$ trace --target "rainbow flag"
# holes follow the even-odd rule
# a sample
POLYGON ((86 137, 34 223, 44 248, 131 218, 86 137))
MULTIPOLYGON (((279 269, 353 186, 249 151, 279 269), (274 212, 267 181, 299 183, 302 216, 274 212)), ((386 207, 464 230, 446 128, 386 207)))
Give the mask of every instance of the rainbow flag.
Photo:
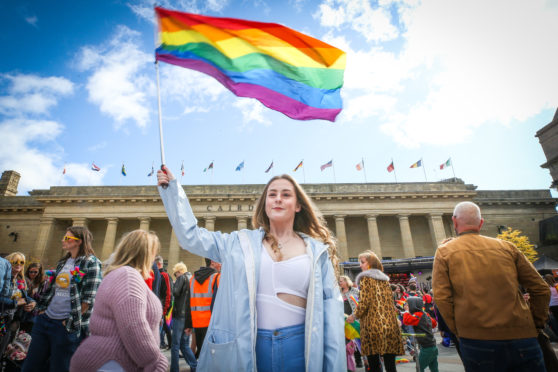
POLYGON ((333 121, 342 109, 342 101, 340 96, 346 60, 345 52, 321 41, 281 25, 228 18, 212 17, 174 11, 156 7, 160 33, 160 45, 156 50, 156 60, 202 72, 215 78, 237 96, 256 98, 266 106, 297 120, 323 119, 333 121))

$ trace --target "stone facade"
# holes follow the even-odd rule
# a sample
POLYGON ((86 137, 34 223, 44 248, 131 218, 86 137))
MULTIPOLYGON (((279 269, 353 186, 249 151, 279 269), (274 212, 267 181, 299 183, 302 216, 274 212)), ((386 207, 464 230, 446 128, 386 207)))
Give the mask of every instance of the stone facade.
POLYGON ((536 134, 546 156, 547 162, 541 165, 541 167, 549 169, 553 181, 551 187, 558 189, 558 108, 552 121, 544 127, 539 130, 536 134))
MULTIPOLYGON (((547 190, 478 191, 475 186, 453 179, 446 182, 425 183, 305 184, 304 188, 325 217, 329 227, 337 236, 339 253, 342 261, 357 257, 362 250, 371 249, 384 258, 409 258, 434 255, 437 244, 452 234, 451 216, 454 206, 460 201, 475 201, 480 205, 486 222, 482 233, 495 237, 500 227, 507 226, 524 231, 534 244, 538 244, 538 221, 556 215, 556 201, 547 190)), ((192 272, 203 264, 203 259, 180 248, 169 222, 155 186, 100 186, 96 187, 52 187, 47 190, 32 190, 29 196, 0 196, 0 253, 5 254, 20 250, 35 260, 39 259, 48 266, 53 266, 61 255, 60 240, 69 225, 85 225, 92 231, 94 238, 93 248, 100 259, 107 259, 123 233, 139 228, 156 231, 162 243, 162 255, 171 267, 178 261, 184 261, 192 272), (11 232, 17 233, 18 240, 13 239, 11 232)), ((251 217, 257 200, 263 189, 264 185, 201 185, 184 187, 200 226, 212 231, 228 232, 251 226, 251 217)))

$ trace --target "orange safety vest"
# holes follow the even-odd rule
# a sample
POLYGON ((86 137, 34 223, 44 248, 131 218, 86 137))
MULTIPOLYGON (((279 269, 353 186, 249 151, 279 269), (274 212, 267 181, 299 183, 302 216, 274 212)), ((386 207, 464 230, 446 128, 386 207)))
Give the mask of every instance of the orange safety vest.
POLYGON ((211 315, 211 309, 210 309, 215 281, 217 281, 217 286, 219 285, 220 275, 219 273, 214 273, 202 284, 198 283, 193 277, 190 283, 190 299, 192 322, 192 326, 195 328, 204 328, 209 326, 211 315))

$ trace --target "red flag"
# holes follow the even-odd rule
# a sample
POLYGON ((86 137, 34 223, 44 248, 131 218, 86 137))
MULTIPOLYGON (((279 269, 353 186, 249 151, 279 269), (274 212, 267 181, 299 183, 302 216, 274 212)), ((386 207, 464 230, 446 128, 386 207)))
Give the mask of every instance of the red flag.
POLYGON ((393 160, 387 168, 387 171, 390 172, 394 171, 394 165, 393 160))

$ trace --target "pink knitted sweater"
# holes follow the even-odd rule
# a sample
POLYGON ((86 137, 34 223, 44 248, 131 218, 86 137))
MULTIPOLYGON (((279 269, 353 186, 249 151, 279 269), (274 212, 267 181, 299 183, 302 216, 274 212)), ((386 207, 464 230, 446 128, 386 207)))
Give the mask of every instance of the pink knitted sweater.
POLYGON ((159 349, 159 325, 162 315, 161 302, 148 287, 138 271, 128 266, 124 266, 109 273, 102 281, 98 289, 90 322, 90 336, 82 342, 71 359, 70 372, 78 372, 97 371, 102 365, 111 360, 118 362, 127 371, 167 371, 168 361, 159 349))

